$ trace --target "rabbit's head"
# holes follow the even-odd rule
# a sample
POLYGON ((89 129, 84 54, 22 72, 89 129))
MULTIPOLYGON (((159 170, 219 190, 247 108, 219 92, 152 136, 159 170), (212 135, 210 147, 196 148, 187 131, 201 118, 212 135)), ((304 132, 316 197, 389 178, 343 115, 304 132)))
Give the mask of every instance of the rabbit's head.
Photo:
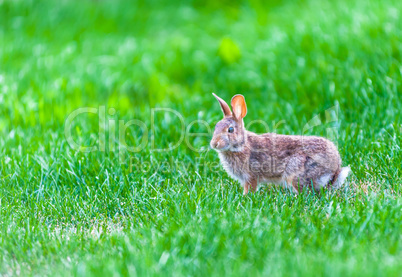
POLYGON ((212 139, 209 145, 214 149, 218 151, 228 151, 237 152, 242 150, 246 142, 246 131, 244 127, 243 119, 247 113, 247 109, 244 97, 241 95, 236 95, 231 99, 232 113, 227 103, 217 95, 213 94, 220 104, 222 110, 224 115, 224 118, 216 124, 212 139))

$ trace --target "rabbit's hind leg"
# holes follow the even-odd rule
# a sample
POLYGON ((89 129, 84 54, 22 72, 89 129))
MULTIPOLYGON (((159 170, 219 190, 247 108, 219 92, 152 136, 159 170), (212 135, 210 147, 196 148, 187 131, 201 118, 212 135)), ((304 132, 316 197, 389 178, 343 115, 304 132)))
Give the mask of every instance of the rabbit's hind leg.
POLYGON ((297 194, 297 193, 302 192, 302 190, 306 187, 308 187, 308 181, 307 183, 303 176, 290 176, 286 178, 285 179, 284 184, 285 188, 286 188, 297 194))

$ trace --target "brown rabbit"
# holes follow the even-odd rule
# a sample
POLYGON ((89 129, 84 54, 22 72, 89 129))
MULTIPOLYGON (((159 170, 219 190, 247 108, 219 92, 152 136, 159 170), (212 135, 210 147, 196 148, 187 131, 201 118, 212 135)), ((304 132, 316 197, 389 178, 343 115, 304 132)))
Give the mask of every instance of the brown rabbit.
POLYGON ((236 95, 231 99, 232 112, 225 101, 213 94, 219 102, 225 117, 216 124, 210 146, 217 151, 224 169, 236 180, 240 181, 244 188, 244 195, 250 190, 255 191, 259 183, 268 183, 281 184, 297 193, 306 188, 313 188, 318 191, 323 187, 327 187, 335 189, 341 187, 349 173, 350 167, 341 167, 341 161, 339 153, 335 145, 325 138, 312 136, 303 136, 283 135, 268 133, 260 135, 245 130, 243 119, 247 113, 245 98, 241 95, 236 95))

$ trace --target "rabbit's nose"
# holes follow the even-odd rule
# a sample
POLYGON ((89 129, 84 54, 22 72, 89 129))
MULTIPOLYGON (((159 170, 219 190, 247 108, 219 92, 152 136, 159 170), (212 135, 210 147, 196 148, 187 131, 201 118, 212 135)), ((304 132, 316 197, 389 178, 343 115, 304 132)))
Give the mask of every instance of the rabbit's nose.
POLYGON ((216 141, 211 141, 210 145, 212 148, 216 148, 218 146, 218 142, 216 141))

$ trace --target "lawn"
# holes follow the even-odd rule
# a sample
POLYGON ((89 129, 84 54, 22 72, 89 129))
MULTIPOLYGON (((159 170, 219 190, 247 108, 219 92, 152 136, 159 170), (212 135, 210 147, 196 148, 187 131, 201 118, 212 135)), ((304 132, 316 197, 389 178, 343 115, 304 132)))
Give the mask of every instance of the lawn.
POLYGON ((180 276, 260 276, 402 276, 402 196, 401 149, 402 117, 402 1, 385 0, 293 1, 171 1, 0 1, 0 275, 101 276, 169 275, 180 276), (218 155, 208 147, 214 125, 223 116, 212 92, 229 101, 234 94, 242 93, 247 100, 248 112, 245 123, 251 131, 325 136, 337 144, 345 166, 350 165, 353 172, 346 187, 337 192, 325 191, 318 195, 307 191, 297 195, 276 187, 263 187, 255 194, 242 195, 242 188, 219 167, 218 155))

